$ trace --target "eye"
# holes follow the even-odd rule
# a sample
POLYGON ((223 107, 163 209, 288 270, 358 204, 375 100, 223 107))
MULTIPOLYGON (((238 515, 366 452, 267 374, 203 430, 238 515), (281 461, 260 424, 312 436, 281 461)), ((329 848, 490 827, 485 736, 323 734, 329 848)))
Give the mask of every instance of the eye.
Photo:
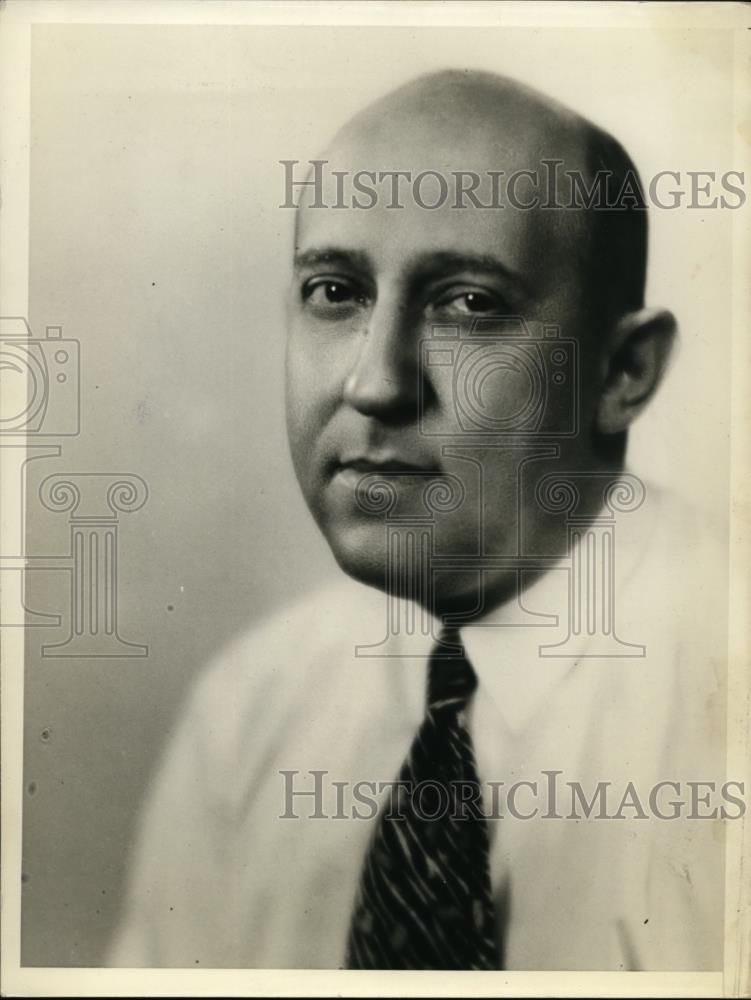
POLYGON ((366 298, 363 292, 353 283, 347 280, 338 278, 318 278, 308 280, 302 287, 302 300, 313 307, 327 311, 337 310, 343 307, 365 304, 366 298))
POLYGON ((504 304, 500 296, 480 289, 466 289, 464 290, 453 290, 444 294, 435 304, 435 308, 442 312, 449 312, 466 316, 494 314, 504 311, 504 304))
POLYGON ((481 293, 473 292, 469 292, 458 297, 454 303, 457 308, 468 313, 480 313, 490 311, 494 306, 494 300, 488 295, 481 293))

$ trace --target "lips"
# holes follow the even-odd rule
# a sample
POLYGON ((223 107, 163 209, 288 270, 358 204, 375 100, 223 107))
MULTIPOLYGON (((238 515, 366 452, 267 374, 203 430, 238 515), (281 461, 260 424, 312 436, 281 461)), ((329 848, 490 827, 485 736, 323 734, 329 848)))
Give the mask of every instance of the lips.
POLYGON ((418 475, 422 476, 431 475, 440 475, 440 469, 427 462, 414 461, 405 457, 385 455, 387 456, 370 456, 346 458, 336 463, 335 471, 351 470, 360 476, 376 474, 386 477, 391 476, 418 475))
POLYGON ((400 490, 411 488, 419 483, 424 485, 425 479, 434 476, 441 476, 441 471, 428 461, 392 453, 353 455, 337 460, 333 465, 331 475, 333 484, 343 487, 348 494, 362 487, 364 478, 372 476, 378 479, 390 481, 400 490))

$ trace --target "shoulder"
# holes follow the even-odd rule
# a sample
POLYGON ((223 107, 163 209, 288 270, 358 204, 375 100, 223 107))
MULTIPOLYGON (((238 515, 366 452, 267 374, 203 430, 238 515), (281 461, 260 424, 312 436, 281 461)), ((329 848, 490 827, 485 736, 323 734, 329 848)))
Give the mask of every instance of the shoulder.
POLYGON ((661 591, 661 606, 669 598, 675 610, 703 598, 710 601, 724 591, 727 576, 728 538, 727 524, 697 504, 661 486, 644 482, 644 500, 637 509, 618 515, 616 547, 624 544, 626 549, 638 554, 635 565, 643 571, 637 573, 641 586, 661 591))
POLYGON ((183 731, 189 730, 193 741, 204 737, 207 748, 237 750, 248 741, 250 732, 259 735, 275 726, 279 727, 294 709, 319 699, 334 684, 354 652, 355 644, 384 629, 383 597, 379 592, 343 577, 284 606, 263 620, 252 624, 231 639, 200 672, 190 689, 183 714, 183 731))
POLYGON ((378 617, 382 604, 382 594, 343 576, 337 580, 285 605, 274 613, 244 629, 222 648, 206 667, 200 682, 204 688, 219 685, 223 688, 228 684, 237 689, 271 682, 286 675, 300 672, 305 667, 326 659, 329 653, 337 654, 342 646, 357 641, 359 630, 378 617))
POLYGON ((658 675, 676 688, 672 698, 695 691, 697 701, 717 686, 725 667, 723 652, 727 642, 728 534, 720 519, 673 492, 646 482, 643 501, 637 509, 618 515, 614 533, 614 559, 616 567, 614 597, 619 634, 645 646, 653 684, 658 683, 658 675))
POLYGON ((709 550, 720 551, 727 548, 728 530, 726 519, 704 508, 698 503, 671 490, 649 484, 648 488, 654 497, 662 533, 677 545, 676 557, 683 555, 688 559, 698 551, 709 550))
POLYGON ((626 470, 628 476, 638 481, 639 488, 628 486, 629 497, 637 497, 637 502, 627 506, 617 515, 625 529, 634 528, 641 533, 649 533, 653 542, 663 540, 667 543, 677 543, 682 550, 689 552, 697 546, 720 544, 727 534, 727 526, 718 512, 712 512, 703 508, 701 503, 674 490, 648 479, 642 479, 630 470, 626 470))
POLYGON ((647 690, 656 695, 661 683, 676 719, 675 740, 681 732, 697 747, 720 746, 723 723, 725 676, 727 667, 728 537, 727 526, 700 506, 669 491, 647 484, 643 521, 635 516, 635 525, 641 536, 636 567, 622 591, 617 593, 619 619, 628 633, 646 645, 647 690))

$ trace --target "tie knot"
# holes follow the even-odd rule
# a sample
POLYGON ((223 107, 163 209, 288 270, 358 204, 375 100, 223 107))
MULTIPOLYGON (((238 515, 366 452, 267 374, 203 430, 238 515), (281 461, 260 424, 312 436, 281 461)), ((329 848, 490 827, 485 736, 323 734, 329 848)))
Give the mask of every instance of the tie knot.
POLYGON ((436 710, 449 707, 458 710, 464 706, 476 689, 478 681, 474 669, 465 655, 456 629, 443 631, 438 644, 433 649, 429 664, 428 689, 428 710, 436 710))

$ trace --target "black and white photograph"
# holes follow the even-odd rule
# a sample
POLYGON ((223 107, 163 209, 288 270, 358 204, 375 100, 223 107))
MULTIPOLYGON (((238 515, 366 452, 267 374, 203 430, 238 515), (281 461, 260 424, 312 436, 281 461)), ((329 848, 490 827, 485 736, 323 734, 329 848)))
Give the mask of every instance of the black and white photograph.
POLYGON ((2 463, 3 995, 749 996, 749 527, 751 180, 751 10, 740 3, 95 3, 10 1, 1 5, 0 456, 2 463))

